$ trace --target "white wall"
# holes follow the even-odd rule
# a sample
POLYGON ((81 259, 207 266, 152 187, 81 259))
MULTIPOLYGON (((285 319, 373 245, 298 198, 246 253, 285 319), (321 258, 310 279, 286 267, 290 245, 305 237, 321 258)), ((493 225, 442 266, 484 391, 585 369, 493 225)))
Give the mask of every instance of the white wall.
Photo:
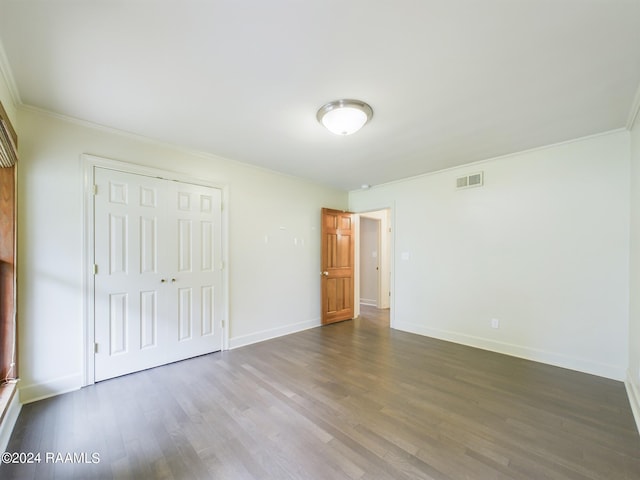
POLYGON ((183 151, 132 136, 85 125, 21 107, 18 111, 20 128, 19 213, 19 283, 21 400, 26 401, 76 388, 81 385, 83 339, 81 254, 82 250, 82 197, 81 154, 85 153, 179 172, 189 176, 229 184, 229 252, 230 345, 233 347, 320 324, 319 231, 321 207, 346 209, 348 195, 294 178, 269 172, 227 160, 183 151))
POLYGON ((640 431, 640 116, 639 114, 631 131, 631 217, 630 282, 630 309, 628 342, 629 340, 629 364, 627 376, 627 388, 638 426, 640 431))
POLYGON ((629 132, 619 131, 418 177, 350 194, 349 208, 355 212, 393 206, 395 283, 392 287, 396 328, 622 380, 627 369, 629 224, 629 132), (455 191, 455 177, 480 170, 485 172, 485 187, 455 191), (489 327, 492 317, 501 321, 499 330, 489 327))

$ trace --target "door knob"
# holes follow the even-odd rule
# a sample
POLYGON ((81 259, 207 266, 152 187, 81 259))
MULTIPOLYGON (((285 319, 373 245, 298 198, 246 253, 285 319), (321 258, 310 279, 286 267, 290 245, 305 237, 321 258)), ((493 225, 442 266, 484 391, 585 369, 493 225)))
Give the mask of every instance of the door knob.
POLYGON ((321 272, 321 275, 326 276, 330 275, 329 274, 329 272, 328 271, 325 271, 321 272))
POLYGON ((172 278, 171 281, 173 283, 177 282, 176 281, 176 278, 172 278))
POLYGON ((167 280, 163 278, 161 279, 161 283, 166 283, 167 280))

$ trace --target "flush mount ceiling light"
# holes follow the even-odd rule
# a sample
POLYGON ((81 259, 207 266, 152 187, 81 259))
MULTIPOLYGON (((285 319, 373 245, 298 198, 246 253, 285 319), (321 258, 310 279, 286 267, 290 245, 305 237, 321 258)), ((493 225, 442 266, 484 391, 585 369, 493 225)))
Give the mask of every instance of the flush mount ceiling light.
POLYGON ((373 112, 372 108, 367 104, 359 100, 343 99, 327 103, 320 108, 317 113, 317 120, 331 132, 338 135, 348 135, 354 133, 360 129, 372 118, 373 112))

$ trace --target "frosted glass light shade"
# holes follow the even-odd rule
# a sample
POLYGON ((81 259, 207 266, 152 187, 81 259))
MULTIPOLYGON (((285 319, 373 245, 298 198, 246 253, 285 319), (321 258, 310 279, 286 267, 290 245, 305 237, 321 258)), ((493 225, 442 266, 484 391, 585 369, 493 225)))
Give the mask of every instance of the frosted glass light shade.
POLYGON ((320 108, 317 114, 317 120, 331 132, 338 135, 348 135, 354 133, 363 127, 369 121, 373 114, 371 107, 365 103, 357 100, 351 100, 345 99, 331 102, 320 108))

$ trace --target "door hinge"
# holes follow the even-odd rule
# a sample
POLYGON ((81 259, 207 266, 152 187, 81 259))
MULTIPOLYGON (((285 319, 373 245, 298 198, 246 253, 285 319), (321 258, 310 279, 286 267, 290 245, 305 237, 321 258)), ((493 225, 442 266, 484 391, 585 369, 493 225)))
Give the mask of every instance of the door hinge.
POLYGON ((98 353, 99 347, 98 348, 98 344, 96 341, 94 344, 94 353, 98 353))
POLYGON ((98 266, 99 265, 95 264, 93 266, 93 274, 96 275, 98 274, 98 266))
POLYGON ((224 328, 225 328, 225 321, 223 320, 221 320, 221 327, 224 328))
POLYGON ((98 191, 98 187, 97 184, 94 184, 92 189, 93 193, 93 195, 97 195, 98 191))

